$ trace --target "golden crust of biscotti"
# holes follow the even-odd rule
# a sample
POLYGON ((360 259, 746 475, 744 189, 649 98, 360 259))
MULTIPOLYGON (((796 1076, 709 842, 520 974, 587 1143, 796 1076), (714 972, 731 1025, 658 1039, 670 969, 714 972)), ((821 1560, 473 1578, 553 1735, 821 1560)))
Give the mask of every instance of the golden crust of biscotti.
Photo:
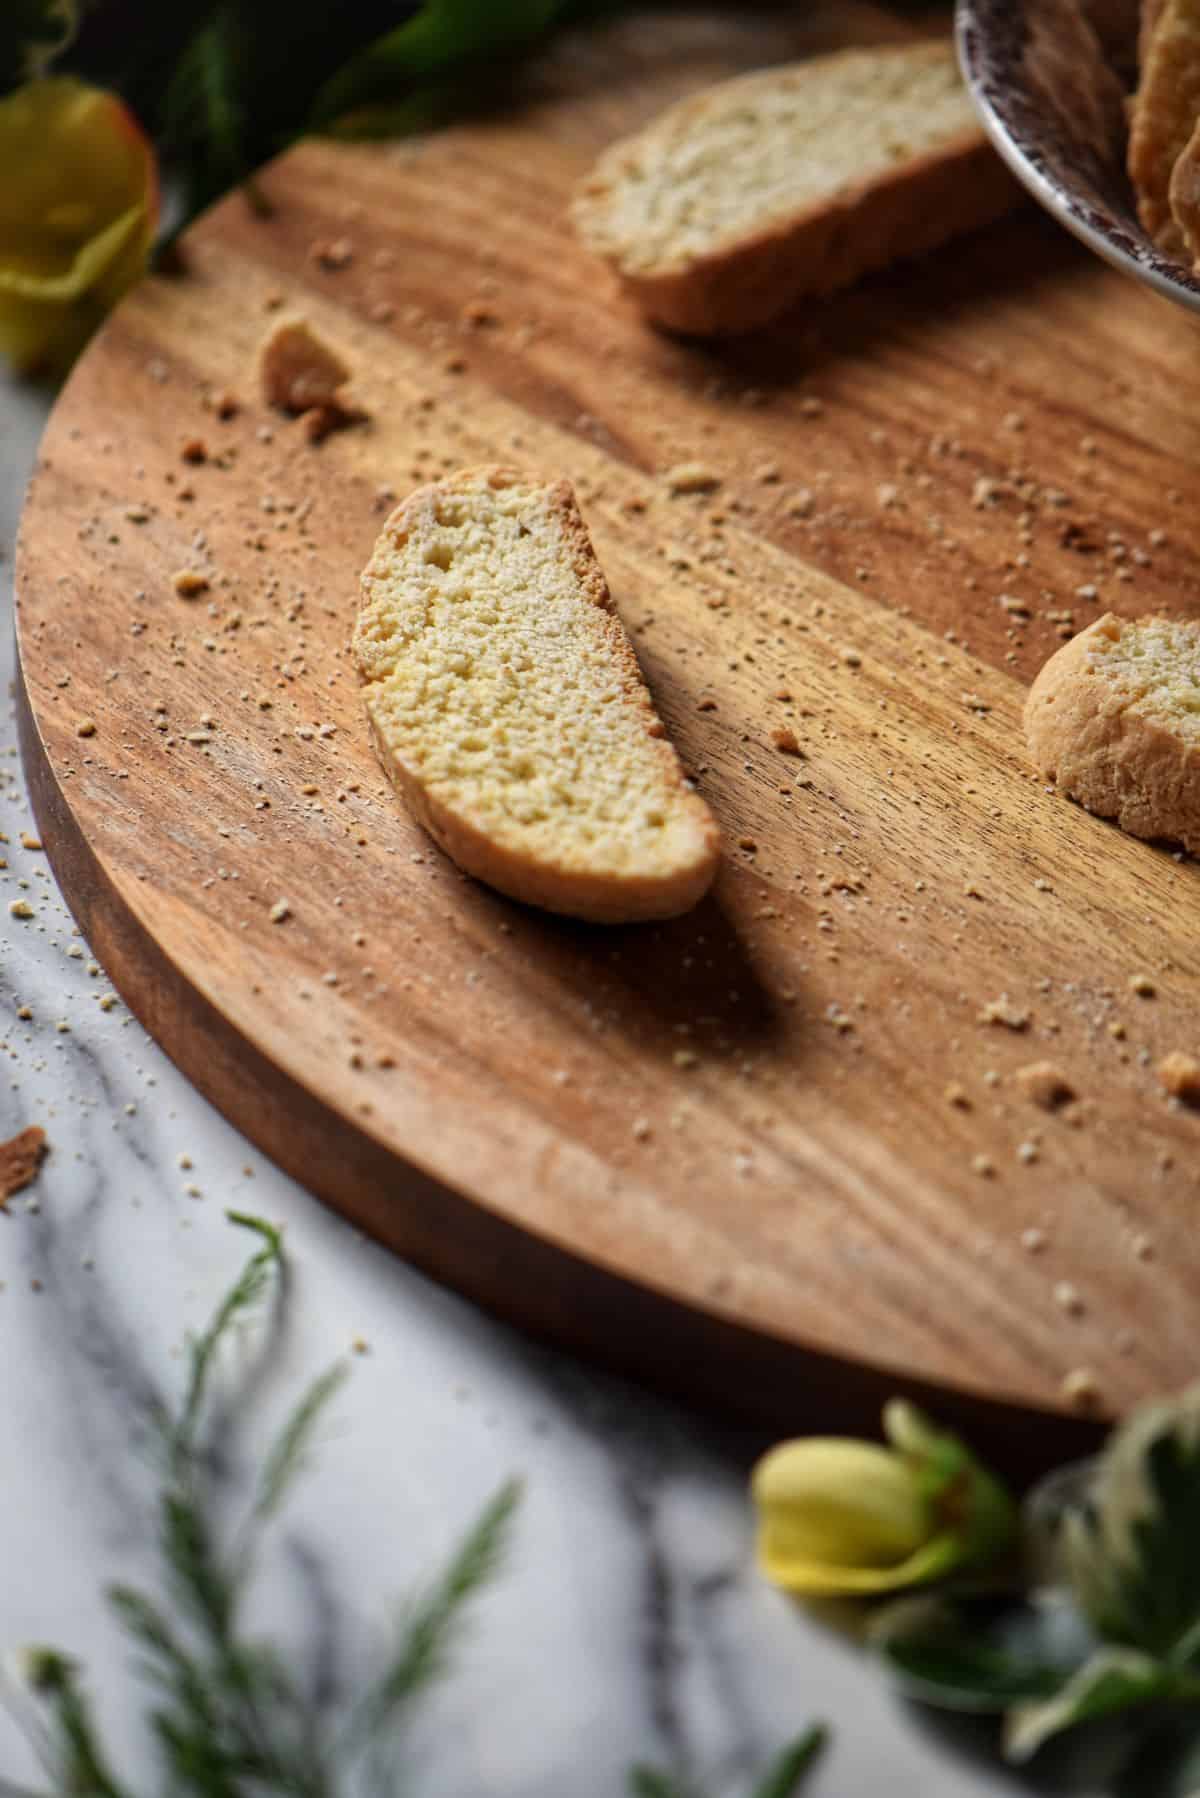
MULTIPOLYGON (((1123 830, 1139 838, 1177 841, 1193 853, 1200 853, 1200 752, 1165 724, 1137 709, 1135 692, 1104 670, 1104 643, 1116 641, 1130 625, 1109 613, 1072 639, 1045 664, 1030 690, 1024 715, 1027 740, 1035 765, 1064 792, 1093 814, 1115 820, 1123 830)), ((1200 663, 1200 625, 1188 623, 1172 627, 1194 639, 1196 657, 1200 663)))
POLYGON ((1188 144, 1200 115, 1200 0, 1166 0, 1151 28, 1140 80, 1132 105, 1127 162, 1129 176, 1135 191, 1139 218, 1148 235, 1168 253, 1185 254, 1184 239, 1171 209, 1170 182, 1178 158, 1188 144))
POLYGON ((1144 68, 1148 58, 1154 33, 1164 6, 1164 0, 1140 0, 1140 13, 1138 25, 1137 52, 1139 69, 1144 68))
POLYGON ((486 467, 463 470, 414 492, 387 520, 363 577, 362 602, 353 645, 374 742, 383 767, 416 818, 461 869, 521 902, 594 922, 623 923, 674 917, 694 907, 713 881, 720 854, 720 834, 708 806, 687 784, 679 759, 655 710, 628 637, 617 614, 569 481, 535 482, 511 468, 486 467), (616 867, 601 844, 593 852, 575 840, 569 807, 564 809, 555 845, 524 843, 518 827, 432 781, 388 726, 386 708, 378 702, 394 646, 377 636, 379 584, 395 577, 398 560, 409 541, 421 542, 448 498, 483 505, 486 495, 514 487, 531 489, 540 509, 556 521, 560 548, 588 643, 602 655, 619 690, 621 739, 674 825, 672 853, 656 852, 654 843, 616 867))
POLYGON ((655 323, 685 335, 734 335, 767 323, 803 297, 825 295, 897 260, 929 251, 958 233, 990 222, 1013 206, 1019 191, 971 117, 932 149, 906 154, 886 169, 868 169, 785 216, 745 221, 707 245, 648 263, 637 241, 620 242, 612 225, 631 160, 644 158, 649 166, 690 131, 701 136, 728 95, 748 102, 787 85, 802 95, 805 84, 836 80, 841 67, 864 62, 921 70, 953 62, 948 44, 907 43, 840 52, 725 82, 681 101, 635 136, 608 147, 577 191, 571 214, 583 242, 611 264, 626 295, 655 323))
POLYGON ((1176 160, 1169 183, 1169 201, 1174 222, 1182 240, 1183 248, 1195 267, 1200 260, 1200 119, 1192 135, 1176 160))

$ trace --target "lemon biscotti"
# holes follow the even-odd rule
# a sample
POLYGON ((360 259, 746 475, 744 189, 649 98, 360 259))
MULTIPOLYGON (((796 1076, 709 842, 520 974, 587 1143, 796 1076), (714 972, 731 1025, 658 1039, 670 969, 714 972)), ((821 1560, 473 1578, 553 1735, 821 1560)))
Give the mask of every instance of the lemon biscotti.
POLYGON ((827 293, 894 259, 933 248, 961 230, 989 221, 1012 204, 1016 188, 988 145, 961 80, 950 43, 936 42, 848 50, 731 79, 682 100, 636 135, 608 147, 578 191, 571 213, 584 244, 610 262, 633 299, 654 321, 687 334, 723 334, 750 329, 779 314, 802 295, 827 293))
POLYGON ((354 652, 375 744, 384 767, 421 823, 460 867, 513 898, 592 921, 621 922, 677 916, 703 896, 716 871, 720 838, 709 808, 689 787, 653 706, 567 481, 541 482, 501 468, 475 468, 420 489, 390 515, 364 573, 354 652))
POLYGON ((1170 839, 1200 854, 1200 623, 1152 617, 1130 622, 1108 614, 1071 640, 1046 663, 1030 691, 1025 710, 1026 735, 1037 767, 1090 812, 1115 819, 1123 829, 1139 837, 1170 839))

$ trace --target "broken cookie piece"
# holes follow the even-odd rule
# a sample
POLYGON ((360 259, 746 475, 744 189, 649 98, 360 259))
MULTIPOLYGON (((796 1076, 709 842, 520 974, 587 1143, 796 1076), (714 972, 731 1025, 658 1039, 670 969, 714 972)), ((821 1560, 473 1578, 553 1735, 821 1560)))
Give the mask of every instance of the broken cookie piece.
POLYGON ((259 348, 259 377, 264 399, 275 408, 299 417, 305 440, 316 444, 331 432, 368 417, 365 409, 352 397, 346 384, 351 372, 338 353, 315 334, 304 317, 294 316, 277 321, 259 348))
POLYGON ((335 404, 340 390, 349 379, 350 370, 337 353, 317 336, 303 317, 294 316, 277 321, 261 344, 258 355, 259 376, 264 399, 269 405, 295 415, 335 404))
POLYGON ((44 1129, 31 1125, 0 1145, 0 1210, 3 1210, 8 1200, 32 1184, 49 1150, 44 1129))

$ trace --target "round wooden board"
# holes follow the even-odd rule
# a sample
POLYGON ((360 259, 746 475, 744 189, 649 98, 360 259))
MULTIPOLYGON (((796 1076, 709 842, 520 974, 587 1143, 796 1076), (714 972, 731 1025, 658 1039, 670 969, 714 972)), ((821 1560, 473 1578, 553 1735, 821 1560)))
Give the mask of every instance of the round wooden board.
POLYGON ((885 29, 873 9, 839 7, 797 23, 698 10, 607 26, 546 56, 511 113, 396 146, 303 145, 266 171, 267 219, 232 196, 186 237, 181 274, 145 282, 76 369, 50 424, 19 547, 18 598, 27 760, 40 826, 70 903, 128 1002, 205 1094, 287 1169, 403 1254, 524 1325, 771 1425, 863 1417, 886 1392, 903 1387, 1019 1455, 1074 1428, 1062 1382, 1088 1368, 1104 1415, 1192 1375, 1200 1284, 1195 1118, 1165 1103, 1152 1066, 1167 1049, 1196 1047, 1198 874, 1047 795, 1026 768, 1019 722, 1025 682, 1067 626, 1096 613, 1082 585, 1123 611, 1196 605, 1195 521, 1163 496, 1191 489, 1200 455, 1200 379, 1185 323, 1065 242, 1034 212, 739 345, 709 352, 647 331, 571 241, 563 202, 598 146, 689 86, 845 34, 885 29), (393 497, 443 469, 496 458, 571 477, 664 716, 726 830, 727 860, 713 897, 679 923, 613 932, 522 911, 461 877, 403 813, 372 758, 347 651, 360 569, 393 497), (349 359, 369 420, 313 446, 257 397, 255 349, 279 303, 301 311, 349 359), (1081 1097, 1061 1115, 1035 1109, 1014 1074, 1039 1058, 1060 1065, 1081 1097), (671 497, 664 470, 701 459, 722 481, 715 495, 671 497), (182 568, 204 573, 209 588, 189 600, 172 583, 182 568), (802 759, 772 746, 775 727, 795 730, 802 759))

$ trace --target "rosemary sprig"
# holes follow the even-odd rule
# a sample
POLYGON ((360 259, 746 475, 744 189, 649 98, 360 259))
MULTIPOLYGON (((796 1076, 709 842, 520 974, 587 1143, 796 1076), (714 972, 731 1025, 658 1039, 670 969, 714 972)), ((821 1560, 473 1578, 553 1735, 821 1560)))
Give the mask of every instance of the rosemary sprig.
MULTIPOLYGON (((321 1375, 301 1397, 264 1459, 249 1512, 227 1545, 217 1527, 212 1455, 206 1432, 220 1350, 235 1327, 249 1319, 279 1284, 284 1262, 280 1233, 260 1219, 229 1212, 230 1220, 263 1239, 201 1334, 189 1343, 186 1385, 177 1413, 162 1418, 164 1482, 158 1505, 161 1596, 122 1583, 107 1593, 115 1616, 134 1653, 134 1666, 156 1694, 147 1721, 157 1752, 162 1790, 172 1798, 332 1798, 358 1787, 367 1768, 376 1787, 392 1786, 402 1727, 414 1701, 446 1668, 450 1645, 467 1604, 496 1572, 521 1492, 516 1481, 502 1486, 426 1596, 412 1603, 393 1651, 340 1726, 318 1719, 274 1646, 245 1634, 242 1624, 259 1532, 278 1513, 306 1460, 317 1424, 347 1373, 340 1362, 321 1375)), ((111 1767, 76 1662, 55 1650, 37 1649, 27 1657, 26 1685, 37 1709, 25 1725, 59 1798, 136 1798, 111 1767)))
POLYGON ((412 1607, 389 1664, 350 1717, 343 1740, 348 1751, 393 1732, 413 1699, 444 1672, 453 1635, 465 1602, 492 1578, 500 1563, 508 1527, 521 1495, 520 1482, 508 1481, 492 1499, 428 1595, 412 1607))
MULTIPOLYGON (((120 1583, 107 1591, 112 1611, 133 1653, 132 1666, 154 1693, 146 1720, 157 1754, 162 1798, 342 1798, 359 1791, 387 1798, 399 1789, 403 1731, 420 1697, 445 1673, 465 1611, 500 1566, 521 1494, 521 1483, 510 1479, 494 1495, 435 1581, 409 1603, 389 1654, 342 1719, 329 1719, 299 1686, 275 1646, 247 1635, 242 1625, 260 1531, 276 1517, 308 1455, 317 1424, 347 1374, 340 1362, 318 1377, 295 1406, 263 1460, 248 1511, 227 1542, 219 1529, 209 1425, 220 1351, 233 1330, 259 1312, 270 1292, 279 1293, 284 1266, 281 1234, 260 1219, 230 1212, 229 1219, 262 1239, 204 1331, 189 1342, 185 1388, 177 1412, 161 1415, 163 1486, 159 1499, 159 1595, 120 1583)), ((139 1798, 110 1764, 76 1661, 43 1647, 28 1654, 25 1684, 34 1707, 29 1715, 16 1711, 50 1777, 54 1798, 139 1798)), ((789 1798, 825 1741, 818 1727, 783 1751, 754 1788, 750 1798, 789 1798)), ((667 1774, 641 1766, 629 1775, 635 1798, 702 1798, 667 1774)), ((0 1778, 0 1798, 49 1798, 12 1789, 0 1778)))

